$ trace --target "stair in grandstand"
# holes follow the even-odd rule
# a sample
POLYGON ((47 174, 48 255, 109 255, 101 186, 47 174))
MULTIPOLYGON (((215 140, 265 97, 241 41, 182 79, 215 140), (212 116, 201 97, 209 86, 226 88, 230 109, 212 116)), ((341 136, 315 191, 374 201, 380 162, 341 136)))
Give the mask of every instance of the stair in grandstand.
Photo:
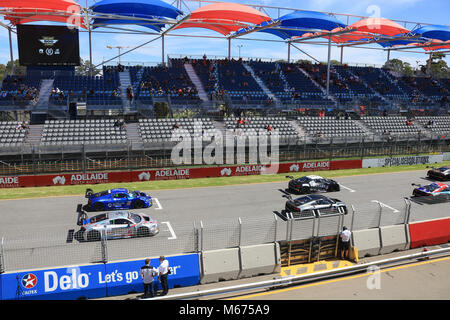
POLYGON ((191 81, 195 86, 198 92, 198 94, 200 98, 203 102, 207 102, 209 101, 208 96, 204 88, 202 83, 191 64, 186 63, 184 66, 185 70, 191 81))
POLYGON ((290 121, 290 123, 294 129, 295 129, 297 133, 300 138, 305 138, 309 135, 301 128, 302 127, 298 125, 297 121, 290 121))
POLYGON ((281 104, 279 100, 264 83, 255 73, 252 67, 246 63, 243 63, 243 65, 248 72, 250 72, 250 73, 257 83, 268 97, 272 99, 276 103, 276 107, 279 108, 281 107, 281 104))
MULTIPOLYGON (((323 92, 324 96, 326 96, 326 89, 324 88, 320 85, 304 70, 301 67, 297 66, 297 69, 303 73, 315 86, 323 92)), ((338 101, 335 96, 334 96, 330 93, 328 97, 336 104, 338 104, 338 101)))
POLYGON ((131 144, 132 148, 137 150, 142 149, 143 145, 142 146, 143 142, 141 136, 139 132, 139 124, 137 123, 127 123, 126 125, 127 139, 131 144))
POLYGON ((30 125, 29 130, 25 143, 28 144, 35 146, 40 144, 42 134, 44 127, 44 125, 30 125))
POLYGON ((127 98, 127 88, 132 85, 129 71, 127 70, 126 70, 122 72, 119 72, 119 78, 120 84, 121 96, 123 108, 125 112, 129 111, 132 107, 129 102, 127 98))
POLYGON ((360 127, 367 135, 375 135, 376 133, 376 132, 364 124, 363 121, 357 120, 355 120, 354 123, 360 127))
POLYGON ((48 106, 51 93, 53 87, 54 79, 43 79, 41 82, 39 93, 39 97, 37 102, 36 105, 37 108, 47 107, 48 106))

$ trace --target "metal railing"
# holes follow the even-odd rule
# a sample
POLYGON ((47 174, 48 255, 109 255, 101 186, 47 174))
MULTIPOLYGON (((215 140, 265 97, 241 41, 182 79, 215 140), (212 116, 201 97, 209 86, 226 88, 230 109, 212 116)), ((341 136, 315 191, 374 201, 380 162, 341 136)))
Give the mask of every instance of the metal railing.
MULTIPOLYGON (((80 237, 80 232, 75 230, 62 230, 58 227, 51 227, 34 228, 32 232, 23 233, 20 228, 4 230, 0 237, 1 241, 0 254, 0 270, 7 272, 27 268, 39 268, 114 261, 126 259, 139 259, 150 254, 155 256, 197 252, 279 242, 287 243, 298 240, 316 239, 329 236, 338 236, 343 226, 347 226, 351 231, 374 228, 391 225, 406 225, 410 222, 449 217, 448 208, 449 200, 430 206, 417 205, 409 200, 401 199, 396 202, 389 201, 389 205, 375 202, 368 204, 348 204, 348 214, 331 214, 323 211, 314 216, 299 218, 287 214, 260 212, 256 215, 244 217, 222 218, 220 222, 211 220, 193 220, 189 223, 173 223, 169 229, 167 222, 160 222, 160 233, 153 237, 95 241, 87 241, 80 237)), ((427 201, 419 198, 413 201, 427 201)))
POLYGON ((269 289, 271 290, 286 286, 299 285, 305 282, 317 281, 358 273, 368 272, 373 272, 373 267, 379 268, 407 261, 418 260, 424 259, 436 256, 447 255, 450 253, 450 248, 442 248, 433 250, 380 260, 329 270, 316 272, 308 274, 288 276, 280 278, 237 285, 201 290, 196 289, 189 292, 178 294, 174 294, 145 299, 143 300, 161 300, 176 299, 180 300, 187 299, 197 299, 201 297, 208 297, 221 294, 234 294, 257 290, 269 289))

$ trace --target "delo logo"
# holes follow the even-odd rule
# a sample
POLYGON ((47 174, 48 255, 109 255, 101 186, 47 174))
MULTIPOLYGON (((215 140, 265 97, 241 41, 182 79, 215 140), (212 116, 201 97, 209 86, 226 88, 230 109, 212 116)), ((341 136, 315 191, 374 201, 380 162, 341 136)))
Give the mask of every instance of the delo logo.
POLYGON ((64 185, 66 180, 65 181, 65 177, 63 176, 55 176, 57 177, 53 178, 53 182, 55 185, 58 184, 64 185))
POLYGON ((151 174, 148 172, 143 172, 139 174, 138 177, 140 181, 149 181, 151 177, 151 174))
POLYGON ((87 288, 89 285, 89 276, 85 273, 81 273, 78 268, 72 268, 70 274, 63 275, 59 277, 55 271, 48 271, 44 272, 44 276, 45 292, 53 292, 59 289, 64 291, 66 290, 87 288))
POLYGON ((37 283, 37 278, 34 274, 30 273, 26 274, 22 277, 21 282, 22 287, 26 289, 31 289, 35 287, 37 283))
POLYGON ((289 169, 291 173, 292 172, 298 172, 300 167, 299 166, 298 164, 294 164, 292 165, 291 165, 289 169))
POLYGON ((224 175, 230 176, 232 172, 230 168, 226 168, 222 169, 220 173, 221 173, 222 176, 226 176, 224 175))

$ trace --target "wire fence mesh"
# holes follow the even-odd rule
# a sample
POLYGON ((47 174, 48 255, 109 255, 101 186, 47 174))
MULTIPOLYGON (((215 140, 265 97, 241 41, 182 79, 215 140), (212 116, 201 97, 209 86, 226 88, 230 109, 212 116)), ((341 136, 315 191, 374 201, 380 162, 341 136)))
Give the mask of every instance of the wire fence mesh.
POLYGON ((290 218, 284 221, 272 214, 234 218, 230 217, 214 220, 193 221, 191 225, 179 223, 171 226, 164 222, 160 222, 160 233, 150 237, 96 241, 89 242, 81 239, 77 230, 60 230, 55 227, 24 233, 19 228, 0 235, 0 272, 6 272, 37 268, 56 267, 131 259, 140 259, 146 257, 187 253, 269 243, 280 241, 302 240, 318 237, 338 235, 344 225, 353 230, 367 229, 439 218, 449 217, 448 202, 432 204, 421 204, 403 199, 386 204, 374 201, 369 203, 350 205, 347 214, 325 214, 307 217, 290 218))

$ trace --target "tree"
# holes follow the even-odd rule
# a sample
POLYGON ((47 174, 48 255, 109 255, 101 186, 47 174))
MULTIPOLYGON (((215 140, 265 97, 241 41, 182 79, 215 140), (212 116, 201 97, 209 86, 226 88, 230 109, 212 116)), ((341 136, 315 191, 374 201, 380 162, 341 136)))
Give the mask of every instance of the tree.
POLYGON ((155 102, 154 105, 154 110, 156 117, 156 118, 160 119, 161 118, 167 118, 170 112, 170 110, 169 106, 167 102, 155 102))
POLYGON ((450 69, 447 64, 445 60, 444 60, 446 56, 444 53, 435 52, 433 53, 432 53, 427 61, 427 73, 435 77, 449 77, 450 75, 450 69))
MULTIPOLYGON (((89 60, 84 60, 80 58, 80 66, 77 66, 75 69, 76 74, 82 76, 86 76, 90 75, 90 68, 89 70, 90 65, 91 65, 89 60)), ((100 74, 101 72, 101 70, 97 68, 92 64, 92 76, 95 76, 100 74)))
POLYGON ((392 59, 385 63, 383 67, 391 70, 402 75, 403 76, 411 76, 414 74, 412 66, 407 62, 403 62, 402 60, 398 59, 392 59))

